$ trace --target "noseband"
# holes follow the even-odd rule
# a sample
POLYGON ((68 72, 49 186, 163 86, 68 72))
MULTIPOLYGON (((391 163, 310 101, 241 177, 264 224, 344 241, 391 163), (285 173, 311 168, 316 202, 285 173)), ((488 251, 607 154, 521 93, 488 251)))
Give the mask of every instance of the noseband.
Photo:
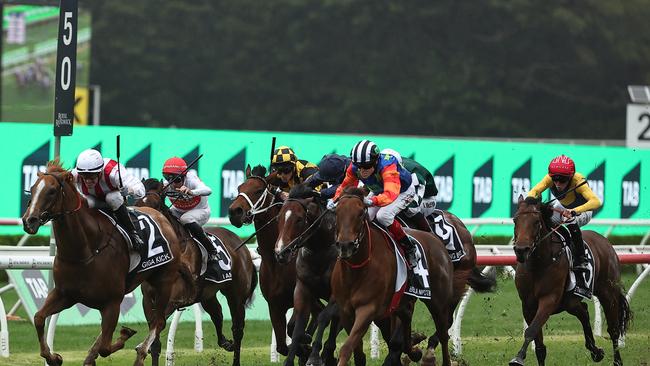
POLYGON ((262 213, 268 210, 275 205, 282 204, 282 202, 274 203, 275 197, 273 193, 269 189, 269 185, 267 181, 262 177, 258 176, 250 176, 249 179, 252 178, 259 180, 264 184, 264 188, 263 192, 254 204, 248 194, 244 192, 238 192, 237 197, 242 197, 246 200, 250 207, 250 209, 244 213, 244 219, 243 221, 248 223, 252 222, 256 214, 262 213), (273 198, 270 205, 263 208, 266 201, 269 196, 273 198))
MULTIPOLYGON (((531 244, 531 249, 527 256, 527 258, 531 256, 539 246, 539 244, 545 240, 562 226, 562 224, 559 224, 551 229, 544 235, 542 237, 542 232, 541 228, 546 226, 545 222, 542 216, 542 212, 536 210, 516 214, 514 219, 522 215, 531 214, 539 214, 539 220, 542 224, 540 228, 537 232, 533 241, 531 244)), ((561 250, 552 256, 552 261, 555 262, 561 255, 565 251, 561 250)))
MULTIPOLYGON (((353 254, 355 254, 359 249, 361 243, 365 237, 365 230, 363 230, 363 224, 361 230, 358 231, 355 239, 352 243, 353 247, 353 254)), ((355 198, 361 201, 364 208, 363 222, 365 222, 369 233, 369 225, 367 219, 367 208, 363 202, 363 198, 356 195, 343 195, 338 198, 338 202, 339 201, 344 198, 355 198)), ((370 260, 370 256, 360 265, 354 265, 347 263, 354 268, 357 268, 366 264, 366 262, 370 260)))
MULTIPOLYGON (((329 212, 325 209, 302 233, 295 238, 286 246, 282 249, 278 255, 282 256, 288 251, 292 252, 291 253, 292 258, 299 249, 304 247, 304 242, 312 237, 316 230, 312 230, 312 228, 317 227, 317 224, 320 224, 321 219, 329 212)), ((308 217, 307 213, 308 211, 306 206, 301 200, 293 198, 289 198, 284 202, 297 202, 303 207, 305 214, 304 221, 306 226, 308 223, 308 217)))

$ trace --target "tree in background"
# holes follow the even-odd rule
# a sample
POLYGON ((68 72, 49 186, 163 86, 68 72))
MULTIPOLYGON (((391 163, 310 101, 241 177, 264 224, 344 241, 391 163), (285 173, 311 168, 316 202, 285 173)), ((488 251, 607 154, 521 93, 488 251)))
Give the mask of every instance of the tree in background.
POLYGON ((438 136, 480 136, 586 138, 623 138, 627 84, 650 83, 650 76, 645 66, 650 57, 649 9, 642 0, 567 2, 556 3, 516 0, 497 0, 474 2, 410 0, 405 2, 332 0, 320 1, 296 0, 257 1, 253 0, 132 1, 120 0, 81 0, 93 12, 93 38, 91 83, 102 85, 103 122, 109 124, 165 126, 200 128, 419 134, 438 136))

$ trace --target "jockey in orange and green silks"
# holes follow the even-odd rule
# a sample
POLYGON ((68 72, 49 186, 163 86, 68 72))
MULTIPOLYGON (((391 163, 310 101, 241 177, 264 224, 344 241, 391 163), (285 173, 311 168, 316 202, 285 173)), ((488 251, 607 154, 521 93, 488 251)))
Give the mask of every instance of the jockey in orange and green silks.
POLYGON ((348 166, 344 180, 338 188, 334 197, 334 202, 340 196, 346 187, 356 187, 360 181, 372 192, 363 200, 368 208, 369 219, 374 219, 387 229, 406 251, 410 265, 415 266, 417 261, 415 245, 405 233, 395 217, 398 213, 407 208, 414 198, 417 179, 401 165, 395 157, 389 154, 381 154, 376 144, 368 140, 362 140, 353 147, 350 157, 352 163, 348 166))
POLYGON ((601 201, 588 186, 583 175, 575 171, 575 164, 573 160, 562 154, 551 161, 548 168, 548 174, 527 193, 529 197, 539 198, 544 191, 550 188, 554 196, 559 198, 552 204, 559 212, 554 213, 552 220, 555 224, 565 223, 570 232, 574 248, 574 269, 587 270, 587 264, 584 245, 580 229, 590 221, 593 215, 593 210, 601 207, 601 201))

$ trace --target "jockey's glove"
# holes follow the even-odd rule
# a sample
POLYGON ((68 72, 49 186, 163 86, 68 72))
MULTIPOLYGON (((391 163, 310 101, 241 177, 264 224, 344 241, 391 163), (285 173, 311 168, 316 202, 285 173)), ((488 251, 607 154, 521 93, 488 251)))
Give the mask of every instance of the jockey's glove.
POLYGON ((374 205, 373 200, 369 197, 364 197, 363 201, 366 206, 370 207, 374 205))

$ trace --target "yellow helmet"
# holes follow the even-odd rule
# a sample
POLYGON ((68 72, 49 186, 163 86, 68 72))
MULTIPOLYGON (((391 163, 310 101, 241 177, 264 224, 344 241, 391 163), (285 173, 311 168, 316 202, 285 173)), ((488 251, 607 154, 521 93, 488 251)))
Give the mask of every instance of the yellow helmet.
POLYGON ((274 151, 272 159, 272 165, 284 165, 288 163, 294 164, 298 160, 294 152, 290 147, 286 146, 280 146, 274 151))

